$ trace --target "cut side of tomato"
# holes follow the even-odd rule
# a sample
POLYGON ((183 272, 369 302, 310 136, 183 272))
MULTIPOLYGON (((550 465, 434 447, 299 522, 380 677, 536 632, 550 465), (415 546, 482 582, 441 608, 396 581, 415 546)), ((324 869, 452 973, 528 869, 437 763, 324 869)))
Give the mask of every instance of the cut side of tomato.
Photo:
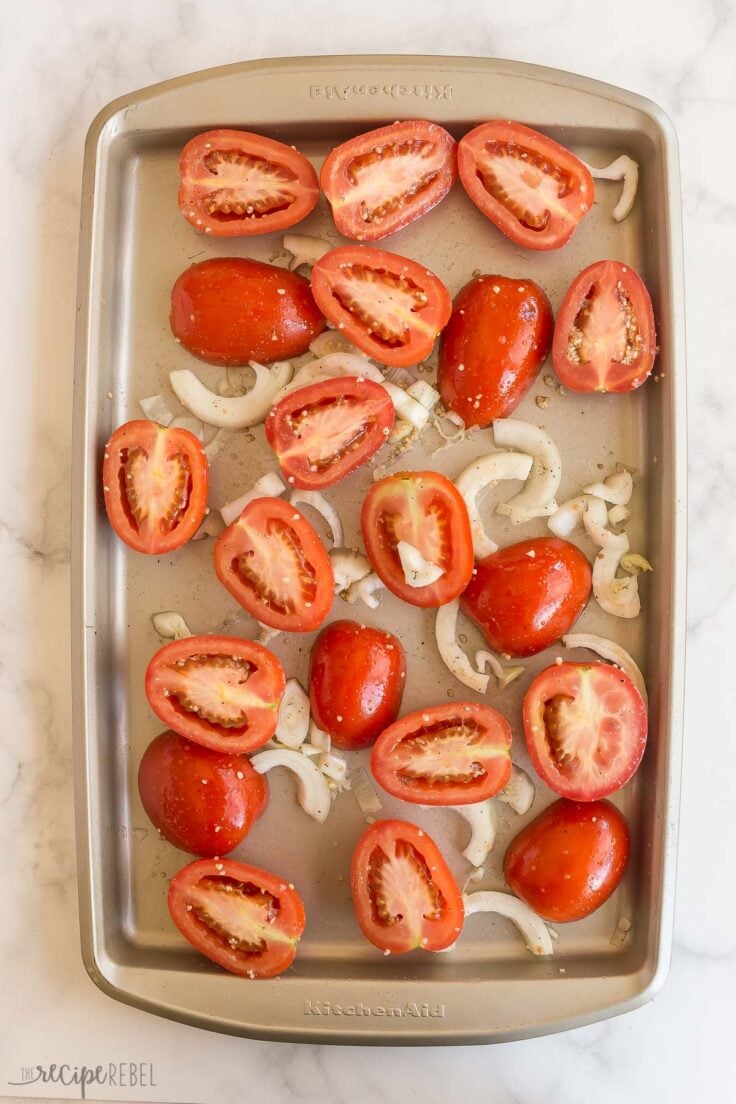
POLYGON ((530 249, 546 250, 559 248, 567 242, 594 201, 595 190, 593 179, 587 167, 567 149, 546 136, 521 124, 503 120, 495 120, 479 125, 462 138, 458 147, 458 165, 461 181, 472 201, 504 234, 517 244, 530 249))
POLYGON ((406 120, 362 134, 336 147, 325 160, 320 175, 320 183, 331 207, 336 227, 346 237, 360 241, 375 241, 388 236, 424 215, 448 194, 456 177, 456 142, 448 132, 438 125, 427 121, 406 120))
POLYGON ((215 751, 237 753, 252 751, 266 743, 275 731, 279 706, 285 687, 285 676, 279 660, 262 645, 240 638, 217 636, 191 636, 166 644, 151 659, 145 677, 145 691, 151 707, 164 724, 180 735, 215 751))
POLYGON ((193 434, 182 428, 169 429, 147 419, 129 421, 115 431, 105 446, 103 466, 103 491, 107 516, 118 537, 135 550, 151 555, 159 555, 175 550, 190 540, 202 522, 207 505, 209 466, 203 446, 193 434))
POLYGON ((307 632, 316 629, 325 619, 331 608, 334 592, 334 578, 329 557, 314 528, 298 509, 279 498, 261 498, 249 503, 236 521, 226 528, 217 539, 215 547, 215 571, 220 581, 251 616, 272 628, 294 632, 307 632))
POLYGON ((634 269, 619 262, 604 260, 590 265, 577 276, 565 295, 555 328, 552 352, 555 371, 566 387, 579 392, 628 392, 642 385, 651 373, 656 353, 656 334, 652 303, 647 288, 634 269))
POLYGON ((171 880, 168 893, 168 906, 172 920, 183 936, 202 954, 231 973, 248 978, 272 978, 292 965, 305 924, 305 914, 302 899, 296 890, 280 877, 267 871, 229 859, 202 859, 183 868, 171 880))
POLYGON ((508 782, 511 772, 511 728, 503 716, 489 706, 460 702, 432 707, 409 714, 383 731, 371 751, 371 769, 377 781, 389 793, 403 800, 424 805, 461 805, 483 801, 499 792, 508 782))
POLYGON ((460 934, 465 919, 461 893, 450 870, 436 844, 425 832, 408 822, 388 819, 372 824, 359 840, 352 859, 351 874, 352 897, 358 923, 365 937, 379 949, 397 954, 417 949, 440 951, 454 943, 460 934))
POLYGON ((648 726, 646 704, 630 678, 619 668, 606 664, 564 663, 548 667, 532 683, 525 696, 523 710, 524 732, 531 760, 539 776, 556 793, 576 801, 591 801, 611 795, 627 783, 638 767, 645 749, 648 726))
POLYGON ((263 234, 293 226, 313 210, 319 195, 319 183, 315 170, 303 154, 292 147, 251 132, 221 129, 199 134, 188 142, 181 153, 178 201, 181 213, 196 230, 220 237, 230 237, 263 234))
POLYGON ((385 388, 370 380, 341 377, 326 380, 289 392, 271 411, 266 420, 266 436, 277 457, 280 467, 293 485, 302 488, 323 488, 335 484, 368 460, 387 440, 395 415, 393 403, 385 388))
POLYGON ((311 285, 316 303, 327 319, 361 350, 381 363, 391 366, 415 365, 430 353, 437 337, 450 317, 452 305, 449 293, 443 283, 423 265, 404 257, 367 246, 348 246, 337 248, 324 255, 312 268, 311 285))

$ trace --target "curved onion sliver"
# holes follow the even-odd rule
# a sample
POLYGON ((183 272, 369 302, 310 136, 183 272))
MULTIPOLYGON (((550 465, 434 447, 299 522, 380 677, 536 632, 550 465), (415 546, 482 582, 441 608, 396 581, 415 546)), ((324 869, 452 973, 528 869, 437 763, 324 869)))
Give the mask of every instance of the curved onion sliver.
POLYGON ((562 465, 559 451, 549 435, 534 424, 511 418, 493 420, 494 441, 498 447, 514 449, 529 454, 533 457, 532 467, 524 487, 510 501, 497 505, 496 512, 509 517, 514 525, 554 513, 557 507, 554 499, 560 484, 562 465))
POLYGON ((525 903, 511 894, 493 891, 478 891, 463 895, 466 918, 478 912, 491 912, 496 913, 512 921, 520 932, 528 949, 535 955, 548 956, 554 953, 553 943, 548 929, 543 920, 525 903))
POLYGON ((277 748, 256 753, 250 760, 251 765, 258 773, 263 774, 275 767, 282 766, 292 771, 297 776, 297 800, 304 811, 320 823, 324 822, 330 810, 331 803, 329 786, 325 776, 311 759, 297 751, 289 748, 277 748))
POLYGON ((403 540, 398 542, 396 547, 406 584, 414 589, 430 585, 436 581, 444 574, 444 570, 438 565, 428 561, 416 547, 403 540))
POLYGON ((482 489, 495 486, 502 479, 517 479, 526 480, 532 470, 534 461, 530 455, 516 452, 496 452, 480 458, 465 468, 455 480, 455 485, 465 501, 471 525, 474 552, 476 559, 482 559, 496 551, 498 546, 487 534, 480 516, 477 504, 477 497, 482 489))
POLYGON ((481 671, 490 666, 490 668, 496 678, 501 689, 504 689, 524 672, 524 667, 520 665, 516 666, 504 667, 494 654, 486 650, 476 651, 475 660, 477 669, 481 671))
POLYGON ((435 622, 435 637, 440 657, 453 675, 467 687, 481 694, 487 693, 489 676, 483 672, 474 670, 467 655, 463 651, 456 639, 456 626, 459 609, 459 599, 438 607, 435 622))
POLYGON ((481 867, 495 842, 497 823, 493 799, 489 797, 486 801, 463 805, 449 806, 467 821, 471 829, 471 837, 462 854, 475 868, 481 867))
POLYGON ((370 574, 370 564, 366 556, 351 550, 334 548, 328 552, 332 566, 335 583, 335 590, 336 594, 342 594, 348 590, 352 584, 370 574))
POLYGON ((310 705, 308 696, 298 679, 292 678, 287 680, 283 696, 279 707, 275 738, 278 742, 289 748, 297 749, 302 746, 308 735, 310 719, 310 705))
POLYGON ((616 578, 622 556, 628 551, 628 539, 622 534, 626 546, 611 543, 601 548, 593 563, 592 583, 594 596, 603 610, 615 616, 630 619, 638 616, 641 608, 637 578, 633 575, 623 579, 616 578))
POLYGON ((626 673, 642 695, 643 699, 647 703, 647 692, 645 682, 641 671, 631 655, 625 649, 615 642, 606 638, 586 633, 565 634, 562 638, 563 646, 567 648, 581 648, 591 650, 605 659, 617 665, 626 673))
POLYGON ((512 763, 511 776, 506 786, 495 797, 506 803, 519 815, 523 815, 528 812, 533 803, 535 794, 534 785, 526 771, 512 763))
POLYGON ((268 497, 279 497, 287 489, 277 472, 268 472, 257 480, 251 489, 236 499, 229 502, 219 509, 226 525, 232 524, 240 515, 247 504, 259 498, 268 497))
POLYGON ((315 236, 295 234, 285 234, 283 238, 283 248, 292 254, 292 259, 289 264, 289 269, 294 270, 305 264, 312 266, 334 247, 325 240, 315 236))
POLYGON ((289 501, 294 505, 304 504, 312 507, 324 518, 332 534, 332 547, 336 548, 341 546, 343 542, 343 530, 341 520, 334 506, 318 491, 302 490, 294 490, 289 497, 289 501))
POLYGON ((583 493, 595 496, 613 505, 626 506, 631 500, 634 487, 632 475, 627 469, 615 472, 602 481, 595 482, 583 488, 583 493))
POLYGON ((371 572, 354 582, 349 586, 345 596, 348 602, 353 603, 361 599, 370 609, 377 609, 379 606, 379 599, 375 596, 375 592, 384 588, 384 584, 375 573, 371 572))
POLYGON ((633 206, 638 188, 639 168, 638 163, 627 155, 621 155, 607 166, 597 168, 584 162, 594 178, 611 181, 623 181, 624 185, 617 203, 613 210, 612 215, 615 221, 620 222, 627 217, 633 206))
POLYGON ((182 405, 203 422, 214 427, 228 429, 243 429, 263 422, 273 403, 275 396, 291 378, 293 369, 289 362, 277 362, 269 368, 256 362, 250 361, 256 377, 253 387, 246 394, 233 397, 223 397, 208 389, 194 372, 188 369, 179 369, 169 372, 170 384, 182 405))

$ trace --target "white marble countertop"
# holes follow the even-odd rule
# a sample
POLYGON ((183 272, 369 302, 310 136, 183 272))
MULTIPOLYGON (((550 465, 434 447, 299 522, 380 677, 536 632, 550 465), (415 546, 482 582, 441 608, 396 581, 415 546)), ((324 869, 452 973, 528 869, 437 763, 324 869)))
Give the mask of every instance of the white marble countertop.
POLYGON ((0 1010, 0 1094, 77 1097, 77 1089, 39 1084, 15 1087, 25 1065, 153 1062, 154 1088, 107 1087, 101 1099, 234 1103, 253 1091, 275 1103, 351 1100, 355 1104, 444 1099, 450 1078, 458 1100, 521 1104, 726 1101, 736 1074, 733 1003, 736 974, 733 867, 734 818, 732 625, 736 604, 734 397, 736 209, 732 190, 736 173, 736 8, 730 0, 619 0, 614 6, 559 0, 512 5, 465 0, 428 0, 372 0, 368 8, 330 0, 270 0, 263 6, 231 0, 126 0, 28 0, 4 7, 0 42, 3 148, 0 231, 2 245, 3 423, 0 502, 0 819, 4 904, 0 926, 3 1001, 0 1010), (395 1050, 279 1045, 217 1036, 155 1018, 103 997, 84 973, 78 946, 72 799, 69 673, 69 484, 76 255, 82 142, 90 120, 104 103, 133 89, 191 70, 249 58, 327 52, 383 52, 481 54, 531 61, 580 72, 642 93, 659 102, 676 123, 681 143, 687 276, 691 454, 689 644, 683 798, 675 943, 670 978, 655 1003, 621 1018, 554 1037, 492 1047, 395 1050))

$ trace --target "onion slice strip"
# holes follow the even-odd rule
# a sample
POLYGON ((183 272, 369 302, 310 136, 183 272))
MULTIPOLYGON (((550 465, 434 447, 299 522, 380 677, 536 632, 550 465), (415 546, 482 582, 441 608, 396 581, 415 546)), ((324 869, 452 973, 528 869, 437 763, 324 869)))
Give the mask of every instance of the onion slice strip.
POLYGON ((461 472, 454 482, 466 505, 471 525, 474 552, 476 559, 482 559, 496 551, 498 546, 488 535, 481 519, 477 504, 477 498, 482 489, 494 487, 500 480, 511 479, 526 480, 532 470, 534 462, 532 456, 519 452, 499 452, 492 453, 473 462, 461 472))
POLYGON ((523 815, 527 813, 533 804, 535 791, 533 783, 528 773, 513 763, 511 776, 506 786, 495 797, 506 803, 519 815, 523 815))
POLYGON ((623 181, 623 188, 618 201, 612 212, 612 216, 618 223, 625 219, 633 207, 638 187, 639 169, 638 163, 627 155, 621 155, 608 165, 600 168, 584 163, 594 178, 610 181, 623 181))
POLYGON ((536 956, 551 956, 554 952, 553 943, 548 929, 543 920, 525 903, 513 895, 495 891, 478 891, 463 895, 466 918, 476 913, 483 912, 495 913, 512 921, 520 932, 529 951, 536 956))
POLYGON ((464 685, 478 693, 485 694, 488 688, 489 676, 481 671, 474 670, 468 657, 460 646, 456 638, 456 628, 459 609, 459 599, 455 600, 438 608, 435 620, 435 637, 440 657, 453 675, 464 685))
POLYGON ((370 609, 377 609, 379 606, 379 599, 375 596, 375 592, 384 588, 384 584, 375 572, 371 572, 349 586, 345 596, 348 602, 353 603, 361 599, 370 609))
POLYGON ((339 547, 343 545, 343 529, 340 517, 335 508, 320 492, 307 490, 294 490, 289 497, 289 501, 296 506, 302 504, 310 506, 318 512, 325 520, 332 534, 332 549, 339 547))
POLYGON ((297 779, 297 800, 304 811, 320 823, 324 822, 330 810, 331 805, 330 792, 326 777, 310 758, 293 749, 279 748, 260 752, 251 757, 250 762, 252 766, 259 774, 263 774, 276 767, 283 766, 293 772, 297 779))
POLYGON ((595 496, 610 504, 618 506, 627 506, 631 500, 634 487, 632 475, 627 469, 615 472, 602 481, 592 483, 583 488, 583 493, 595 496))
POLYGON ((463 805, 449 806, 456 812, 465 819, 471 829, 471 837, 462 854, 474 867, 481 867, 495 843, 497 824, 496 814, 492 798, 481 802, 463 805))
POLYGON ((496 506, 497 512, 510 518, 514 525, 539 517, 549 516, 557 510, 555 498, 560 482, 562 469, 560 453, 550 436, 534 424, 511 418, 493 420, 494 441, 497 447, 513 449, 530 454, 534 460, 524 487, 512 499, 496 506))
POLYGON ((351 585, 369 575, 371 570, 367 557, 358 552, 346 549, 334 548, 328 552, 332 566, 335 583, 335 593, 342 595, 349 589, 351 585))
POLYGON ((277 724, 275 732, 275 739, 288 748, 297 749, 301 747, 307 738, 310 720, 310 706, 309 699, 303 687, 297 679, 292 678, 286 681, 284 693, 279 707, 277 724))
POLYGON ((438 565, 427 560, 417 548, 408 542, 402 540, 398 542, 396 547, 406 584, 413 588, 419 588, 433 584, 444 574, 444 570, 438 565))
POLYGON ((250 361, 256 377, 253 387, 246 394, 233 397, 223 397, 205 387, 197 375, 189 369, 178 369, 169 373, 170 384, 182 405, 203 422, 214 427, 236 430, 262 423, 273 404, 275 395, 291 380, 293 370, 289 361, 277 362, 269 368, 256 362, 250 361))
POLYGON ((231 501, 220 508, 220 512, 226 525, 230 525, 239 517, 246 505, 259 498, 268 497, 278 497, 284 493, 286 487, 279 475, 275 472, 268 472, 257 480, 251 489, 236 499, 231 501))
POLYGON ((173 640, 183 639, 193 635, 182 615, 175 611, 166 611, 152 615, 151 619, 154 630, 164 639, 173 640))
POLYGON ((289 264, 289 269, 294 270, 304 265, 313 265, 334 247, 325 240, 315 236, 295 234, 285 234, 283 238, 283 246, 286 251, 292 254, 292 258, 289 264))
POLYGON ((476 652, 475 660, 477 669, 481 671, 489 666, 496 679, 502 691, 525 671, 523 665, 504 667, 494 654, 486 650, 476 652))
POLYGON ((578 633, 562 636, 562 642, 564 647, 572 649, 579 648, 591 650, 603 658, 619 666, 629 677, 641 694, 646 704, 648 699, 645 682, 641 671, 631 655, 620 645, 612 640, 591 634, 578 633))

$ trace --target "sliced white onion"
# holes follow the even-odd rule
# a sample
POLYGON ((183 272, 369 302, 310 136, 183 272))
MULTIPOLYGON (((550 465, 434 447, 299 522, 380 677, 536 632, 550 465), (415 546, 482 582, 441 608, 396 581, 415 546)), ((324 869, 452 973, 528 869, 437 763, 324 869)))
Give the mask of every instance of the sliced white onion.
POLYGON ((377 609, 379 606, 379 599, 375 596, 375 592, 383 589, 384 585, 380 579, 375 573, 371 572, 350 585, 345 596, 348 602, 353 603, 361 599, 370 609, 377 609))
POLYGON ((309 728, 309 741, 312 746, 317 748, 322 752, 329 753, 331 749, 331 737, 317 726, 314 719, 310 719, 309 728))
POLYGON ((254 385, 246 394, 233 397, 223 397, 208 389, 194 372, 188 369, 175 370, 169 373, 170 383, 180 402, 198 418, 215 427, 235 430, 252 426, 263 422, 274 401, 274 397, 291 379, 293 369, 289 362, 276 362, 269 368, 256 362, 250 361, 256 376, 254 385))
POLYGON ((645 682, 641 671, 631 655, 622 647, 614 641, 591 634, 579 633, 562 636, 562 643, 567 648, 581 648, 591 650, 605 659, 617 665, 626 673, 642 695, 645 702, 647 701, 647 692, 645 682))
POLYGON ((440 399, 439 392, 426 381, 419 379, 409 385, 406 393, 413 399, 420 403, 430 413, 434 410, 440 399))
POLYGON ((311 758, 317 758, 324 753, 322 749, 314 746, 308 741, 301 745, 300 750, 301 753, 311 758))
POLYGON ((587 504, 592 496, 581 495, 562 503, 548 521, 548 527, 555 536, 565 539, 569 538, 572 534, 582 523, 587 504))
POLYGON ((275 472, 268 472, 257 480, 251 489, 236 499, 229 502, 219 509, 226 525, 230 525, 239 517, 246 505, 255 500, 266 497, 278 497, 284 493, 286 486, 279 475, 275 472))
POLYGON ((255 639, 255 641, 263 645, 267 644, 273 639, 281 634, 283 630, 277 629, 257 621, 259 627, 255 639))
POLYGON ((504 667, 494 654, 486 650, 476 651, 475 660, 476 666, 479 671, 483 671, 486 667, 490 667, 501 689, 504 689, 524 672, 524 667, 520 665, 514 666, 504 667))
POLYGON ((204 451, 211 464, 228 444, 230 440, 231 435, 229 431, 222 428, 218 428, 212 437, 204 444, 204 451))
POLYGON ((513 449, 530 454, 533 458, 531 470, 524 486, 512 499, 497 506, 497 512, 510 518, 514 525, 539 517, 548 516, 556 511, 557 505, 554 500, 560 483, 562 469, 560 453, 550 436, 534 424, 511 418, 493 420, 494 441, 497 447, 513 449))
POLYGON ((533 466, 533 457, 524 453, 510 452, 499 452, 490 454, 475 461, 463 470, 454 482, 466 505, 471 525, 474 552, 476 559, 482 559, 496 551, 498 546, 487 534, 480 516, 477 504, 477 497, 483 489, 495 486, 500 480, 509 479, 527 480, 533 466))
POLYGON ((583 493, 598 497, 611 504, 625 507, 630 502, 633 492, 634 485, 631 473, 625 470, 615 472, 602 481, 595 482, 583 488, 583 493))
POLYGON ((139 404, 146 418, 164 426, 170 426, 174 419, 174 415, 162 395, 155 395, 139 400, 139 404))
POLYGON ((158 635, 165 639, 172 640, 177 640, 192 636, 192 633, 181 614, 175 611, 166 611, 152 615, 151 621, 154 629, 158 635))
POLYGON ((322 752, 317 760, 318 767, 326 777, 341 786, 347 781, 347 762, 343 757, 333 753, 326 753, 322 752))
POLYGON ((478 891, 471 894, 464 894, 465 917, 481 912, 489 912, 498 914, 510 920, 516 925, 522 936, 527 947, 533 955, 548 956, 555 952, 550 934, 544 922, 527 904, 511 894, 494 891, 478 891))
POLYGON ((593 563, 592 582, 594 596, 603 610, 615 616, 630 619, 638 616, 641 607, 636 575, 622 579, 616 577, 622 556, 628 549, 628 538, 621 533, 625 544, 610 544, 600 549, 593 563))
POLYGON ((608 512, 604 501, 600 498, 590 495, 586 500, 582 516, 584 527, 591 540, 599 547, 616 548, 626 545, 628 549, 628 540, 625 534, 615 534, 608 527, 608 512))
POLYGON ((368 354, 360 350, 351 342, 345 336, 341 331, 333 329, 327 329, 317 336, 309 345, 309 350, 315 357, 320 358, 333 353, 349 353, 364 359, 369 359, 368 354))
POLYGON ((533 804, 535 793, 534 786, 529 775, 521 768, 513 764, 510 779, 506 786, 495 797, 509 805, 517 814, 522 815, 526 814, 533 804))
POLYGON ((341 546, 343 542, 343 529, 341 520, 334 506, 326 500, 320 492, 307 490, 294 490, 289 497, 289 501, 294 505, 304 504, 312 507, 322 516, 331 530, 332 538, 332 547, 336 548, 341 546))
POLYGON ((463 852, 463 856, 475 867, 481 867, 495 842, 497 822, 493 799, 471 804, 450 806, 466 820, 471 829, 471 838, 463 852))
POLYGON ((429 418, 429 411, 421 402, 414 398, 396 384, 383 380, 383 385, 391 398, 398 416, 405 421, 410 423, 415 430, 421 430, 426 424, 429 418))
POLYGON ((279 402, 284 396, 309 385, 328 379, 345 376, 361 379, 369 379, 380 384, 384 382, 383 374, 378 367, 358 354, 347 352, 331 353, 302 365, 293 377, 275 396, 274 403, 279 402))
POLYGON ((310 721, 310 705, 308 696, 298 680, 292 677, 286 683, 284 692, 279 709, 275 737, 279 742, 287 747, 295 749, 300 748, 307 738, 310 721))
POLYGON ((396 548, 407 585, 413 588, 419 588, 433 584, 444 574, 444 570, 437 565, 427 560, 417 548, 404 540, 398 542, 396 548))
POLYGON ((594 178, 612 181, 623 181, 624 185, 618 201, 613 210, 612 215, 615 221, 620 222, 627 217, 633 206, 635 199, 638 185, 639 171, 638 163, 626 155, 621 155, 607 166, 598 168, 584 162, 594 178))
POLYGON ((614 505, 608 512, 608 519, 609 525, 616 526, 625 524, 629 519, 631 515, 629 510, 626 506, 620 505, 614 505))
POLYGON ((175 429, 177 428, 184 429, 193 434, 202 444, 204 441, 204 424, 200 419, 187 415, 179 415, 172 420, 169 428, 175 429))
POLYGON ((292 749, 280 748, 260 752, 251 757, 250 764, 258 773, 263 774, 276 767, 282 766, 292 771, 297 776, 297 800, 304 811, 320 823, 324 822, 330 810, 331 800, 327 779, 311 759, 292 749))
POLYGON ((219 510, 208 510, 202 522, 191 540, 195 541, 204 539, 208 537, 217 537, 221 533, 225 526, 219 510))
POLYGON ((361 767, 350 770, 349 777, 353 794, 362 812, 367 815, 374 815, 382 810, 382 803, 376 791, 366 770, 361 767))
POLYGON ((289 269, 294 270, 304 265, 313 265, 334 247, 323 239, 313 236, 288 233, 283 236, 283 248, 292 254, 292 259, 289 264, 289 269))
POLYGON ((370 564, 366 556, 351 550, 333 548, 329 553, 335 584, 335 592, 342 595, 351 585, 370 574, 370 564))
POLYGON ((440 657, 453 675, 467 687, 481 694, 485 694, 488 688, 489 676, 473 669, 469 659, 456 640, 456 626, 459 609, 459 599, 438 607, 435 620, 435 637, 440 657))

